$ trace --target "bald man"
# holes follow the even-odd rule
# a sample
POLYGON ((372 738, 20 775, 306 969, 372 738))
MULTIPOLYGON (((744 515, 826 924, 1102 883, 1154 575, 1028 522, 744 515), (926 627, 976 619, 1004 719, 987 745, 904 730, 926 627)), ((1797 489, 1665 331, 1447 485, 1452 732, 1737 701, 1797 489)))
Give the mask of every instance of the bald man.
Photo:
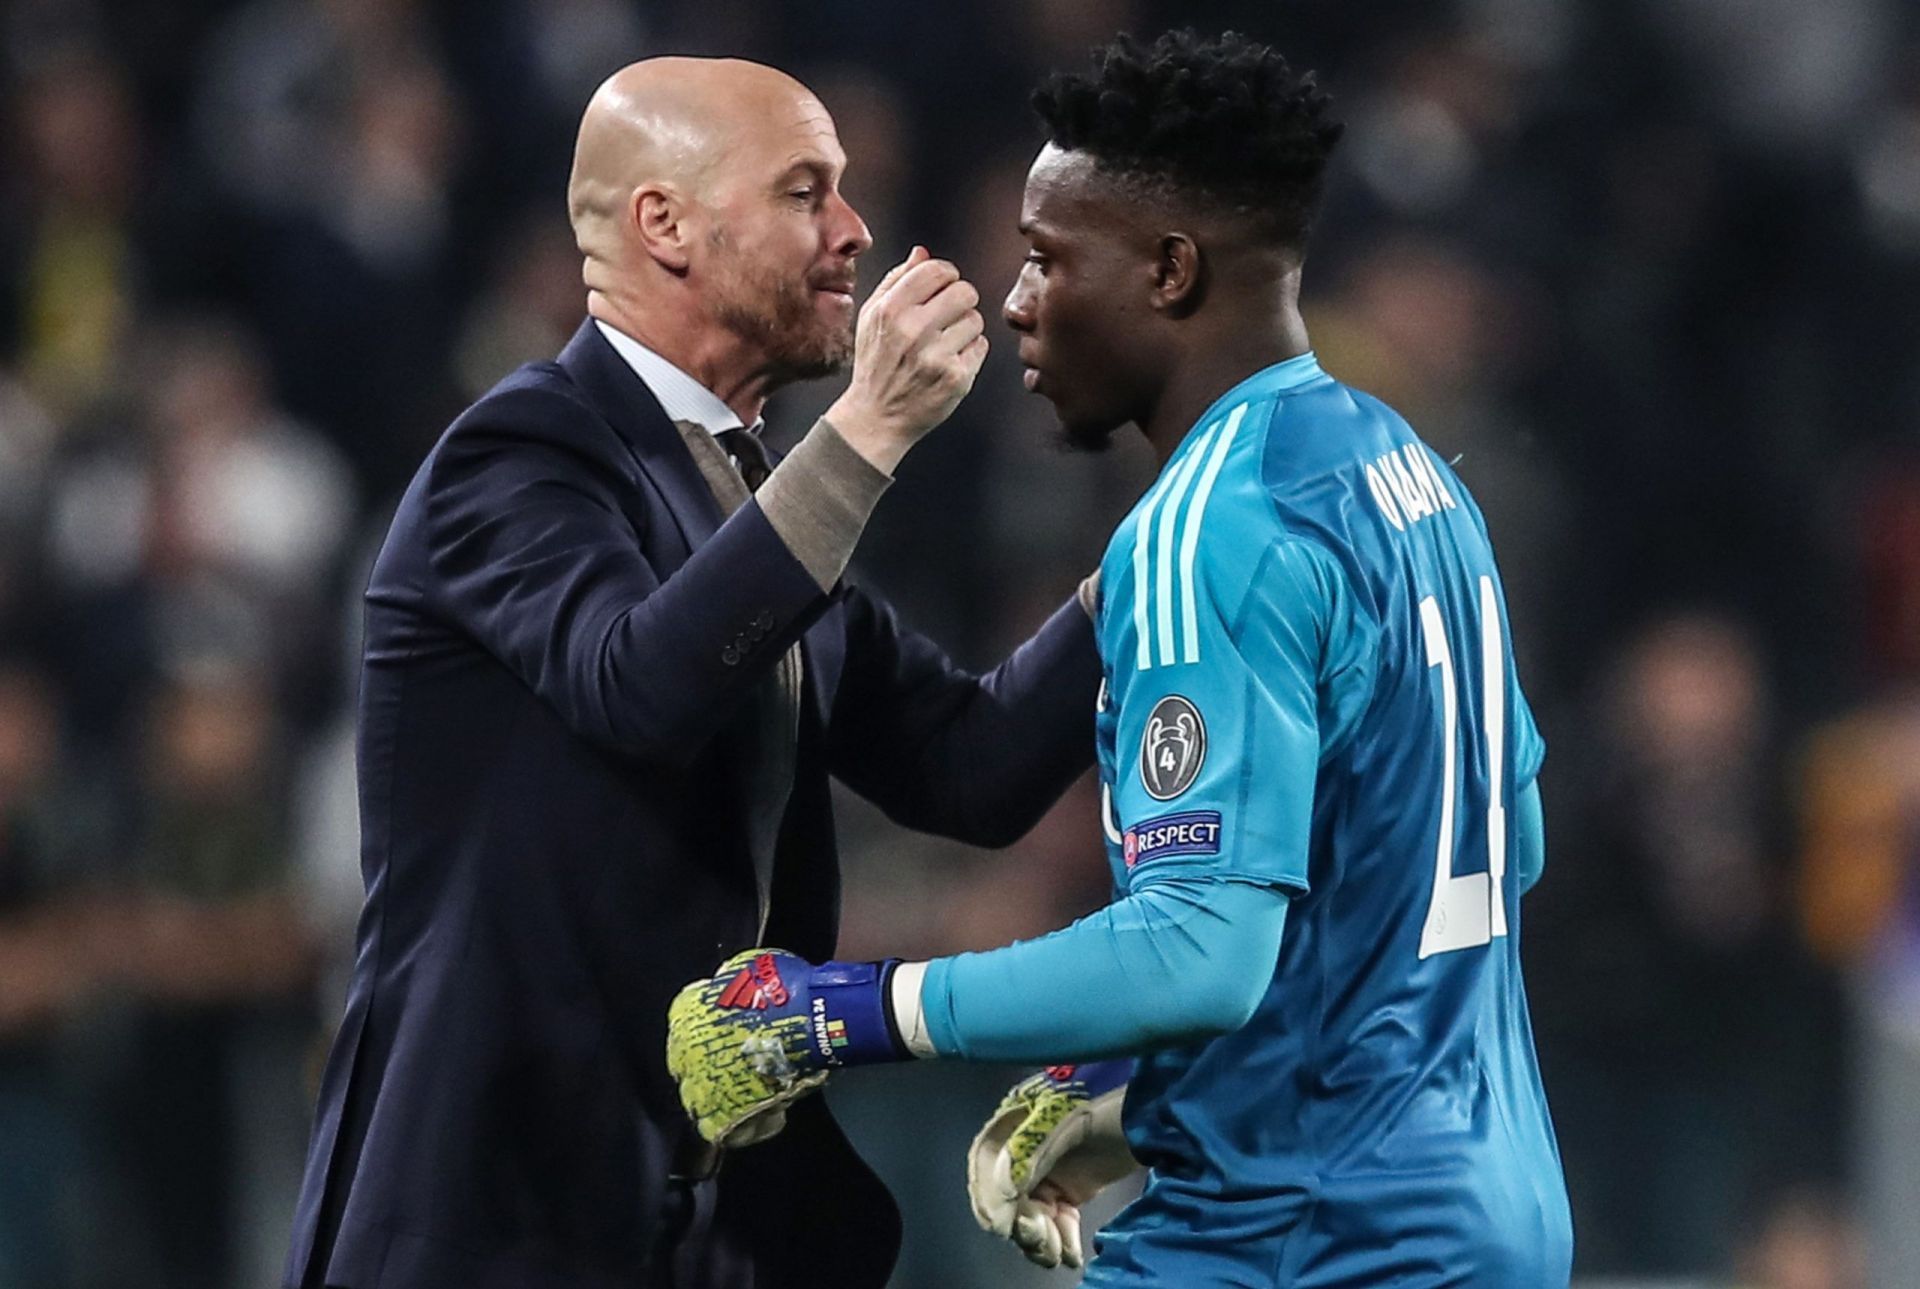
POLYGON ((855 320, 855 271, 871 237, 838 188, 846 162, 825 107, 789 76, 746 62, 660 59, 622 69, 594 94, 581 125, 567 199, 583 260, 588 318, 557 360, 520 368, 454 422, 421 467, 399 508, 369 584, 358 748, 366 903, 346 1011, 323 1081, 285 1284, 300 1289, 772 1289, 884 1285, 898 1245, 898 1213, 816 1098, 794 1106, 786 1131, 741 1160, 702 1148, 664 1067, 665 1010, 677 986, 756 942, 830 958, 837 933, 838 876, 827 778, 834 774, 905 825, 982 844, 1003 845, 1023 833, 1092 760, 1088 720, 1100 672, 1086 611, 1071 601, 993 673, 968 675, 841 574, 896 464, 966 394, 986 352, 976 294, 953 266, 918 250, 880 282, 855 320), (830 373, 852 360, 850 387, 777 466, 758 443, 764 400, 783 383, 830 373))

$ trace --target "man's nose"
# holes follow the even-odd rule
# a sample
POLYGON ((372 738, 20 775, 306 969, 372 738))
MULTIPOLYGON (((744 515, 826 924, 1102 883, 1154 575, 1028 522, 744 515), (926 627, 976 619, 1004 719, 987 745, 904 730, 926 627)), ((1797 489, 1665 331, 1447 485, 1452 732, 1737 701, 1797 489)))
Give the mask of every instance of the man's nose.
POLYGON ((873 238, 865 222, 849 203, 836 192, 831 199, 832 230, 830 244, 835 254, 850 258, 862 254, 873 246, 873 238))
POLYGON ((1026 288, 1024 272, 1009 292, 1003 304, 1003 320, 1014 330, 1020 332, 1030 331, 1032 327, 1032 293, 1026 288))

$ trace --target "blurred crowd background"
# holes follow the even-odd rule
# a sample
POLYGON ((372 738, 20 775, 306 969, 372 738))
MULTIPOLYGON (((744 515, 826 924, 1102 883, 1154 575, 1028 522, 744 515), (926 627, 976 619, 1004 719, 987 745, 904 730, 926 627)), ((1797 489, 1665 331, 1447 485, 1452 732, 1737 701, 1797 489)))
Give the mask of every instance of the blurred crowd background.
MULTIPOLYGON (((1349 128, 1307 272, 1306 315, 1326 367, 1397 405, 1456 466, 1485 506, 1504 565, 1523 676, 1548 738, 1549 863, 1523 930, 1534 1017, 1576 1213, 1579 1274, 1592 1283, 1903 1289, 1920 1285, 1920 342, 1920 5, 1911 0, 1182 0, 976 0, 936 5, 744 0, 7 0, 0 4, 0 1289, 232 1289, 276 1283, 322 1046, 340 1005, 359 897, 349 715, 364 571, 400 488, 449 417, 517 363, 554 354, 583 314, 563 195, 577 113, 607 71, 651 52, 741 53, 800 74, 834 111, 851 163, 845 187, 877 235, 866 281, 918 240, 955 259, 995 302, 1018 267, 1017 198, 1036 137, 1024 104, 1033 80, 1119 30, 1236 26, 1320 70, 1349 128)), ((1152 471, 1142 444, 1087 458, 1061 452, 1001 338, 972 398, 907 464, 861 549, 860 574, 967 661, 989 662, 1072 590, 1152 471)), ((1082 783, 1035 834, 1001 854, 906 835, 848 799, 845 956, 980 948, 1051 928, 1106 898, 1094 793, 1082 783)), ((970 1227, 959 1152, 1012 1070, 856 1071, 832 1095, 908 1209, 901 1286, 1057 1284, 970 1227)), ((831 389, 777 399, 772 437, 801 433, 831 389)))

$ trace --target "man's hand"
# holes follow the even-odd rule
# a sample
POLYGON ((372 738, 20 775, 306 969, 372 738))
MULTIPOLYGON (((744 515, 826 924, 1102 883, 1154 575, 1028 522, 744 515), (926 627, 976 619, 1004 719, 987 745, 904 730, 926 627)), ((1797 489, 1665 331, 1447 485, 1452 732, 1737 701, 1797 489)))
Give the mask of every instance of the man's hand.
POLYGON ((982 1228, 1013 1241, 1030 1260, 1042 1266, 1082 1267, 1079 1207, 1105 1187, 1138 1169, 1120 1127, 1121 1108, 1134 1063, 1131 1059, 1050 1067, 1014 1086, 975 1139, 968 1157, 968 1190, 974 1214, 982 1228))
POLYGON ((946 419, 972 386, 988 351, 977 291, 949 261, 932 259, 924 248, 916 246, 908 258, 885 275, 861 310, 857 325, 853 371, 849 387, 827 412, 826 419, 871 463, 889 474, 919 438, 946 419))
POLYGON ((899 1059, 903 1054, 886 1018, 885 987, 893 962, 812 964, 780 949, 758 948, 735 955, 714 975, 683 987, 670 1006, 666 1065, 678 1083, 682 1102, 702 1136, 719 1147, 743 1147, 773 1136, 784 1126, 787 1106, 822 1086, 830 1069, 841 1065, 899 1059))

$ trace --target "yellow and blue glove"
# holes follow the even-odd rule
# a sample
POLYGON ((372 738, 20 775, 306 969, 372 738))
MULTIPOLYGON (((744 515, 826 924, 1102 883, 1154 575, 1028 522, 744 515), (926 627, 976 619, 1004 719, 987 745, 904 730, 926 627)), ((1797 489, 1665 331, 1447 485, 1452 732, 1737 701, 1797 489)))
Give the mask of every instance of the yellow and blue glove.
POLYGON ((1045 1267, 1083 1265, 1079 1208, 1099 1191, 1139 1169, 1121 1128, 1121 1111, 1134 1060, 1122 1059, 1049 1067, 1013 1086, 974 1141, 968 1157, 968 1191, 976 1221, 986 1230, 1013 1241, 1029 1260, 1045 1267))
POLYGON ((893 1019, 887 985, 896 961, 815 964, 783 950, 757 947, 733 956, 713 975, 684 987, 670 1005, 666 1065, 678 1083, 682 1103, 704 1139, 722 1147, 740 1147, 771 1137, 784 1126, 786 1106, 821 1087, 832 1067, 908 1059, 893 1019))

